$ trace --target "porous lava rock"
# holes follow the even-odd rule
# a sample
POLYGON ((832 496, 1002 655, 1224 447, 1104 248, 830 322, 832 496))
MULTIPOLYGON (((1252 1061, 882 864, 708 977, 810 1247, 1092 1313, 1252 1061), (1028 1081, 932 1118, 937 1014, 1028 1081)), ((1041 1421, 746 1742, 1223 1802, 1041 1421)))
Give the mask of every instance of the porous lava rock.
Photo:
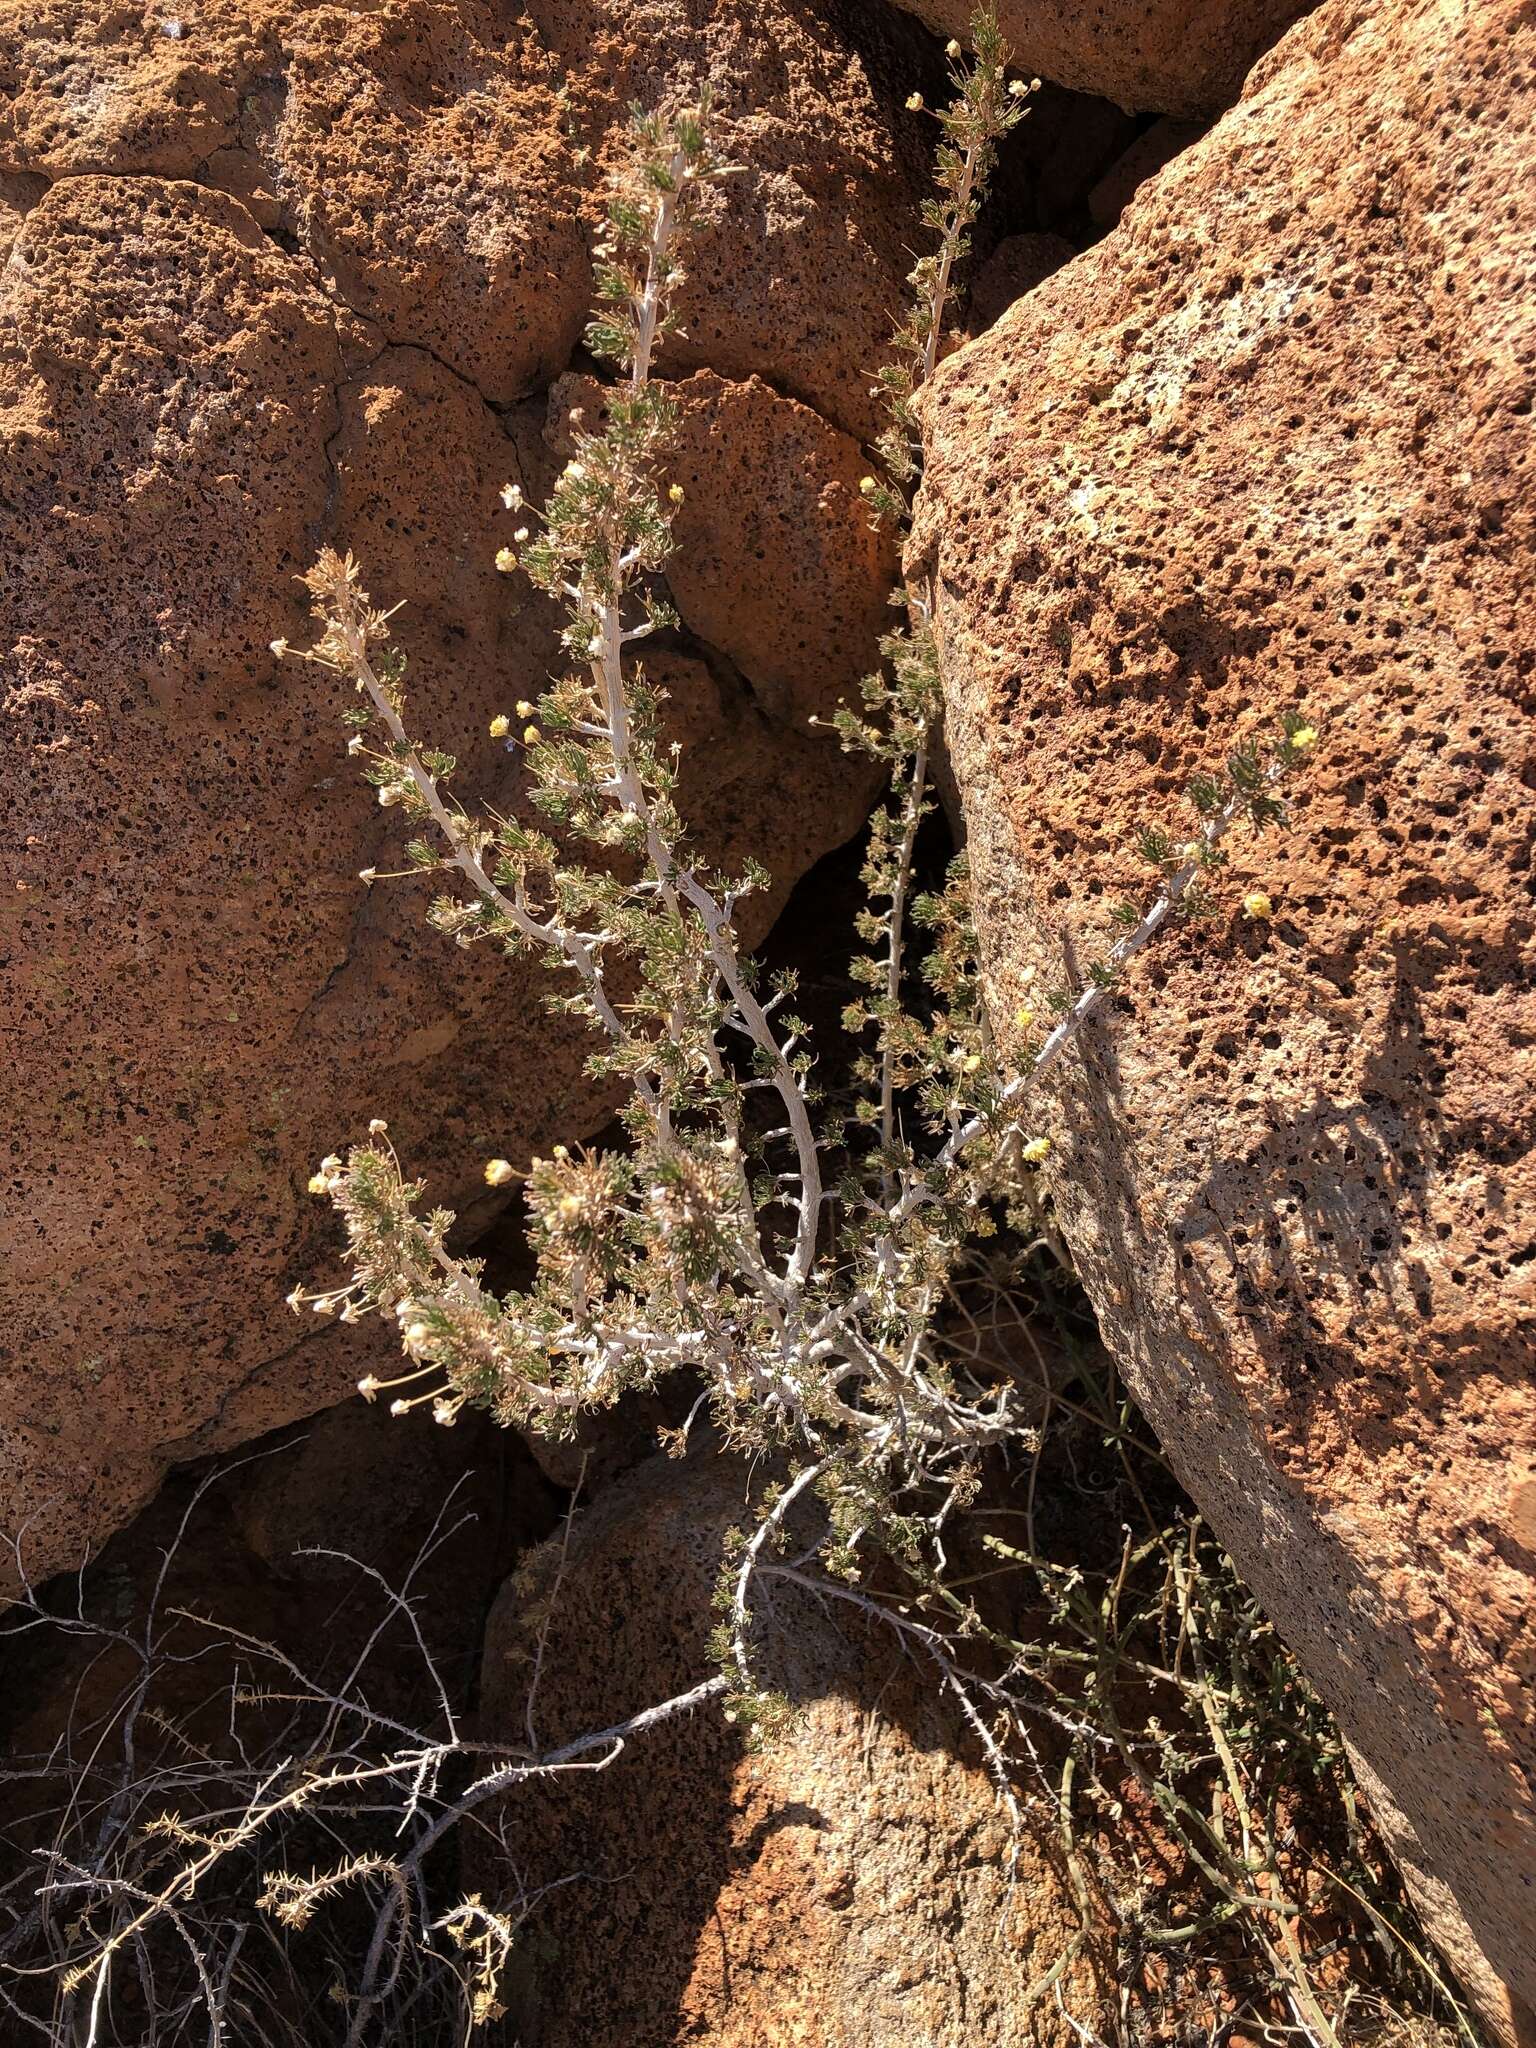
MULTIPOLYGON (((1075 2040, 1064 2011, 1098 2031, 1108 2002, 1095 1941, 1082 1946, 1069 1880, 1053 1858, 1052 1821, 1027 1818, 1010 1882, 1010 1831, 993 1786, 937 1687, 878 1626, 868 1636, 795 1587, 763 1587, 763 1678, 791 1702, 790 1718, 750 1749, 714 1701, 634 1738, 625 1755, 595 1775, 573 1772, 513 1792, 501 1817, 511 1853, 469 1845, 471 1881, 495 1904, 533 1907, 503 1989, 511 2034, 532 2048, 605 2040, 734 2048, 803 2041, 810 2048, 878 2048, 908 2040, 933 2048, 1007 2048, 1075 2040), (1059 1964, 1061 2000, 1029 1994, 1059 1964)), ((687 1690, 709 1675, 706 1646, 728 1530, 750 1525, 749 1474, 742 1464, 697 1448, 683 1465, 657 1458, 618 1481, 519 1568, 491 1612, 482 1679, 481 1733, 491 1742, 526 1742, 529 1680, 537 1665, 532 1720, 541 1745, 575 1739, 687 1690)))
POLYGON ((0 170, 58 178, 90 172, 192 179, 230 191, 353 312, 377 324, 383 339, 425 347, 499 404, 544 383, 568 362, 590 302, 589 230, 633 104, 709 86, 720 153, 732 172, 708 192, 679 304, 683 332, 665 351, 668 362, 739 378, 761 373, 851 431, 872 436, 880 418, 868 388, 890 332, 928 169, 928 124, 903 103, 933 57, 918 25, 848 0, 749 6, 742 0, 541 0, 511 20, 487 0, 387 0, 377 8, 301 0, 212 0, 180 15, 89 0, 39 0, 0 51, 0 170))
MULTIPOLYGON (((860 482, 870 465, 858 442, 758 377, 735 381, 704 370, 670 384, 678 427, 666 461, 667 475, 684 493, 672 527, 677 545, 666 575, 682 620, 696 640, 727 660, 753 694, 788 731, 798 732, 829 703, 855 697, 889 617, 889 594, 898 573, 895 545, 861 510, 860 482)), ((562 462, 573 452, 573 422, 592 432, 601 420, 602 386, 574 373, 558 380, 549 393, 547 443, 562 462)), ((851 785, 866 781, 859 763, 847 762, 844 771, 851 785)))
POLYGON ((1466 11, 1332 0, 1275 47, 1236 108, 1138 194, 1109 238, 1040 285, 941 371, 924 408, 929 460, 911 568, 934 577, 953 754, 970 834, 978 918, 999 1018, 1085 970, 1113 938, 1112 906, 1150 890, 1134 848, 1145 824, 1189 832, 1186 785, 1295 706, 1321 734, 1294 787, 1294 831, 1235 841, 1214 919, 1183 927, 1138 965, 1033 1112, 1055 1144, 1050 1184, 1105 1333, 1176 1466, 1400 1814, 1430 1921, 1500 2040, 1529 2039, 1536 1993, 1536 1818, 1531 1687, 1536 1668, 1536 1269, 1532 1241, 1536 1073, 1532 895, 1536 322, 1536 21, 1511 0, 1466 11), (1259 887, 1274 915, 1245 918, 1237 906, 1259 887))
MULTIPOLYGON (((1086 7, 1073 0, 998 0, 997 19, 1017 66, 1063 86, 1109 99, 1129 111, 1193 115, 1215 113, 1232 104, 1253 61, 1308 8, 1309 0, 1113 0, 1096 0, 1086 7)), ((974 9, 969 0, 899 0, 941 34, 968 40, 974 9)))
MULTIPOLYGON (((380 1360, 383 1335, 292 1321, 282 1297, 335 1270, 335 1221, 302 1191, 316 1159, 380 1114, 439 1199, 488 1221, 480 1161, 600 1127, 612 1108, 584 1076, 585 1040, 547 1014, 541 975, 449 948, 419 927, 419 905, 356 878, 399 865, 402 833, 348 771, 337 723, 347 690, 323 671, 273 660, 268 642, 306 634, 299 576, 324 540, 356 548, 378 599, 399 602, 420 735, 464 756, 463 793, 518 807, 521 763, 483 737, 489 716, 540 687, 559 657, 550 608, 492 563, 515 523, 497 493, 513 477, 536 499, 552 475, 543 390, 576 345, 590 282, 584 247, 629 98, 672 78, 713 79, 732 176, 715 189, 690 277, 711 304, 662 367, 685 378, 707 359, 837 452, 835 464, 775 478, 761 546, 795 535, 808 599, 836 589, 846 671, 873 664, 880 558, 845 477, 890 309, 898 302, 926 138, 897 95, 907 33, 868 58, 857 11, 570 7, 517 18, 466 5, 201 7, 174 14, 42 0, 0 53, 0 540, 0 682, 9 822, 0 940, 10 1091, 0 1363, 0 1526, 28 1524, 34 1570, 72 1562, 146 1498, 166 1468, 318 1408, 380 1360), (755 264, 782 266, 770 314, 755 308, 755 264)), ((727 651, 685 633, 657 644, 648 666, 670 693, 688 811, 711 858, 763 860, 776 886, 742 912, 755 940, 804 869, 857 828, 869 786, 807 717, 831 709, 842 682, 808 663, 760 688, 727 651)), ((700 514, 714 493, 742 520, 768 481, 717 440, 690 456, 700 514)))

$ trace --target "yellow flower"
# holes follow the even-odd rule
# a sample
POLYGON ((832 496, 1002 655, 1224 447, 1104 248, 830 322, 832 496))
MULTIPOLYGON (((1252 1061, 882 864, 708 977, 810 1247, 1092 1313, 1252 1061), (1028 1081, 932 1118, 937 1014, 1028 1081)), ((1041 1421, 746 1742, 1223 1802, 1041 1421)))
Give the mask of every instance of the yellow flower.
POLYGON ((866 475, 860 479, 859 488, 861 495, 869 496, 877 490, 877 480, 871 475, 866 475))
POLYGON ((1029 1005, 1023 1004, 1018 1007, 1015 1014, 1015 1023, 1020 1030, 1028 1030, 1032 1025, 1035 1018, 1035 1013, 1029 1005))
POLYGON ((484 1170, 484 1178, 487 1184, 493 1187, 500 1187, 510 1181, 514 1175, 514 1169, 508 1161, 501 1157, 488 1161, 484 1170))
POLYGON ((946 45, 945 54, 952 61, 957 60, 962 54, 960 42, 953 38, 946 45))
POLYGON ((979 1054, 972 1053, 965 1056, 961 1062, 961 1070, 967 1074, 976 1072, 982 1063, 979 1054))
POLYGON ((504 714, 497 714, 489 723, 489 736, 494 739, 504 739, 510 731, 510 719, 504 714))
POLYGON ((316 1196, 321 1196, 330 1192, 332 1183, 329 1175, 324 1172, 317 1172, 308 1179, 307 1188, 309 1193, 316 1196))
POLYGON ((913 92, 906 100, 906 106, 909 111, 918 111, 922 110, 924 103, 921 92, 913 92))
POLYGON ((1299 751, 1305 751, 1314 745, 1318 737, 1316 729, 1310 725, 1302 725, 1293 730, 1288 737, 1291 747, 1299 751))
POLYGON ((1024 1144, 1021 1155, 1026 1163, 1037 1164, 1043 1161, 1052 1149, 1052 1141, 1047 1137, 1039 1136, 1029 1140, 1024 1144))
POLYGON ((1273 905, 1270 897, 1264 890, 1253 890, 1243 897, 1243 909, 1250 919, 1261 920, 1268 919, 1273 914, 1273 905))
POLYGON ((415 1350, 426 1344, 431 1334, 426 1323, 414 1321, 405 1328, 402 1335, 402 1343, 406 1349, 415 1350))
POLYGON ((680 484, 674 483, 668 489, 668 499, 673 505, 678 505, 684 502, 685 494, 684 489, 680 484))
POLYGON ((534 704, 528 700, 522 699, 517 702, 515 709, 518 717, 526 720, 532 717, 535 709, 534 704))
POLYGON ((532 747, 539 744, 542 736, 539 728, 532 723, 524 727, 523 738, 525 745, 532 747))
POLYGON ((502 573, 511 573, 517 567, 517 557, 512 548, 504 546, 498 550, 495 559, 495 567, 502 573))

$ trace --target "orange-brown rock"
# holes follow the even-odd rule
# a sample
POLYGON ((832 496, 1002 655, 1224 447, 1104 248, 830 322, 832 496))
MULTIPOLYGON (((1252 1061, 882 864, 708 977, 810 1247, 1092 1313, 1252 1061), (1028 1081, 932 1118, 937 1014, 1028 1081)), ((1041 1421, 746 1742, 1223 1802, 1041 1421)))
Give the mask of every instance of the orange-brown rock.
MULTIPOLYGON (((797 732, 829 702, 855 698, 889 618, 889 594, 899 572, 894 543, 870 524, 858 488, 870 465, 856 440, 756 377, 737 382, 703 370, 670 385, 679 427, 666 461, 666 476, 685 493, 673 519, 677 548, 666 574, 681 620, 700 643, 727 660, 773 717, 797 732)), ((577 412, 590 432, 600 416, 602 388, 591 378, 572 375, 557 380, 550 393, 547 439, 560 460, 572 452, 571 419, 577 412)), ((844 771, 852 786, 868 780, 859 763, 847 760, 844 771)))
POLYGON ((1535 1023, 1532 900, 1536 317, 1536 21, 1512 0, 1468 10, 1331 0, 1270 53, 1237 108, 1139 194, 1108 239, 1035 290, 942 371, 925 410, 930 459, 913 563, 935 571, 953 753, 971 833, 980 925, 1000 1016, 1013 1017, 1027 974, 1061 983, 1106 947, 1112 902, 1147 892, 1133 845, 1148 821, 1180 828, 1186 783, 1295 705, 1322 734, 1295 791, 1295 831, 1235 845, 1216 921, 1187 927, 1143 962, 1041 1101, 1056 1201, 1109 1340, 1177 1467, 1404 1819, 1428 1914, 1500 2040, 1529 2039, 1536 1996, 1536 1723, 1535 1023), (1275 915, 1245 920, 1234 906, 1261 884, 1275 915))
MULTIPOLYGON (((1075 90, 1102 96, 1131 111, 1195 115, 1220 111, 1234 100, 1253 61, 1311 4, 1311 0, 1133 0, 1098 0, 1086 7, 1073 0, 998 0, 997 16, 1018 67, 1075 90)), ((969 0, 899 0, 941 34, 966 39, 975 10, 969 0)))
MULTIPOLYGON (((764 1675, 794 1706, 791 1720, 750 1752, 714 1702, 635 1739, 627 1755, 593 1777, 575 1773, 512 1794, 501 1817, 511 1861, 473 1845, 472 1883, 498 1903, 554 1886, 535 1906, 504 1991, 516 2037, 530 2048, 603 2041, 741 2048, 792 2042, 811 2048, 887 2048, 897 2040, 937 2048, 1016 2048, 1075 2040, 1065 2012, 1099 2030, 1106 2001, 1094 1947, 1069 1955, 1080 1926, 1065 1873, 1054 1864, 1050 1821, 1023 1837, 1010 1883, 1010 1833, 993 1790, 926 1673, 915 1672, 894 1642, 848 1630, 806 1594, 765 1588, 764 1675), (1061 2002, 1029 1993, 1059 1963, 1061 2002)), ((482 1682, 482 1731, 489 1740, 523 1742, 532 1650, 551 1611, 533 1714, 540 1742, 567 1740, 680 1693, 708 1675, 706 1643, 726 1531, 749 1516, 744 1467, 700 1449, 683 1465, 657 1458, 612 1486, 577 1520, 568 1548, 555 1536, 517 1571, 491 1614, 482 1682)))
POLYGON ((337 302, 377 325, 381 339, 425 347, 499 404, 529 391, 563 368, 582 330, 591 289, 586 237, 632 105, 710 82, 721 154, 738 168, 709 195, 683 298, 684 337, 669 345, 669 361, 737 377, 761 373, 852 431, 872 436, 879 422, 868 388, 899 300, 931 138, 902 103, 927 55, 920 30, 847 9, 718 1, 699 11, 670 0, 546 0, 510 21, 487 0, 392 0, 371 8, 311 0, 215 1, 185 13, 122 10, 99 0, 41 0, 0 50, 0 169, 60 178, 88 172, 185 178, 232 192, 282 244, 304 256, 337 302))
MULTIPOLYGON (((666 50, 591 14, 505 25, 475 6, 201 8, 184 19, 44 0, 0 55, 0 463, 0 683, 10 824, 0 906, 9 1102, 0 1350, 0 1524, 32 1518, 34 1567, 73 1560, 143 1500, 167 1466, 322 1406, 377 1360, 367 1334, 293 1323, 282 1296, 334 1267, 334 1222, 302 1189, 314 1160, 380 1113, 446 1201, 476 1209, 478 1161, 601 1124, 609 1111, 583 1078, 584 1042, 546 1015, 540 978, 451 950, 420 928, 416 903, 358 883, 360 868, 394 866, 401 836, 345 769, 334 679, 270 657, 269 640, 305 636, 298 575, 326 538, 358 549, 377 595, 400 600, 422 736, 463 753, 465 793, 518 802, 519 762, 475 736, 511 698, 536 692, 558 657, 550 612, 491 562, 513 523, 496 492, 513 475, 536 497, 550 473, 538 389, 569 357, 588 290, 584 228, 624 91, 650 89, 660 57, 716 78, 738 176, 721 189, 712 263, 770 213, 805 222, 775 306, 780 348, 804 347, 796 388, 839 418, 865 416, 869 367, 906 261, 896 224, 913 197, 912 122, 843 28, 765 14, 666 15, 666 50), (820 292, 841 261, 862 279, 847 320, 820 292), (787 91, 763 114, 759 86, 773 64, 787 91), (582 65, 557 91, 567 41, 582 65)), ((856 828, 867 787, 805 719, 840 687, 803 661, 786 693, 686 634, 649 664, 672 693, 689 810, 712 854, 764 859, 778 886, 749 910, 758 933, 803 869, 856 828)), ((837 461, 775 481, 760 539, 795 534, 806 600, 835 592, 848 668, 873 659, 878 554, 843 479, 851 443, 785 397, 795 435, 826 438, 837 461)), ((722 289, 717 326, 692 336, 750 378, 773 323, 734 324, 722 289)), ((717 444, 699 453, 699 498, 764 493, 717 444)))

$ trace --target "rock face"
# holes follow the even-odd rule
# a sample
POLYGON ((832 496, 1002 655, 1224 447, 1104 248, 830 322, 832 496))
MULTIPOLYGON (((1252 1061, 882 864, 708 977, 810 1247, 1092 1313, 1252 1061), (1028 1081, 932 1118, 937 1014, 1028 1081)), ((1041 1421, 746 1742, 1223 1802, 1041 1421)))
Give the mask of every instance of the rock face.
MULTIPOLYGON (((526 1788, 505 1815, 518 1879, 528 1897, 576 1871, 587 1874, 536 1903, 511 1972, 509 2037, 535 2048, 602 2040, 652 2044, 707 2040, 712 2048, 804 2041, 811 2048, 885 2048, 897 2040, 937 2048, 1005 2048, 1075 2039, 1055 2001, 1028 1993, 1071 1944, 1079 1923, 1068 1888, 1042 1841, 1023 1841, 1015 1885, 1008 1884, 1008 1833, 986 1774, 960 1757, 928 1676, 907 1668, 892 1642, 846 1634, 826 1612, 781 1587, 774 1595, 769 1677, 796 1705, 791 1724, 749 1755, 715 1703, 637 1739, 629 1754, 595 1777, 526 1788)), ((744 1468, 702 1451, 681 1466, 658 1458, 611 1487, 577 1522, 566 1555, 555 1536, 511 1580, 491 1616, 482 1684, 484 1734, 491 1740, 525 1741, 524 1699, 545 1596, 562 1575, 535 1699, 539 1740, 568 1739, 683 1691, 707 1674, 705 1642, 726 1529, 747 1515, 744 1468)), ((1091 1954, 1069 1961, 1061 1979, 1062 2007, 1097 2030, 1108 2003, 1091 1954)), ((508 1860, 494 1851, 472 1881, 489 1897, 507 1903, 508 1860)))
POLYGON ((1510 0, 1467 11, 1334 0, 1271 52, 1233 113, 1140 193, 1108 239, 1041 285, 942 371, 925 412, 931 454, 913 562, 935 572, 954 757, 969 823, 990 981, 1007 1018, 1031 969, 1051 983, 1104 948, 1111 902, 1147 891, 1132 848, 1149 819, 1179 826, 1188 779, 1295 704, 1322 733, 1295 791, 1295 832, 1236 846, 1216 922, 1186 928, 1141 964, 1039 1111, 1057 1146, 1053 1188, 1105 1333, 1180 1472, 1395 1805, 1431 1923, 1473 1984, 1493 2034, 1513 2041, 1536 2005, 1536 1820, 1531 1682, 1536 1669, 1536 1311, 1532 1235, 1536 1078, 1531 845, 1536 764, 1530 581, 1536 510, 1531 403, 1536 382, 1536 24, 1510 0), (1258 883, 1275 901, 1271 921, 1244 920, 1232 907, 1258 883))
MULTIPOLYGON (((1017 66, 1063 86, 1105 97, 1130 111, 1193 115, 1215 113, 1232 104, 1253 61, 1311 5, 1311 0, 1143 0, 1099 0, 1087 7, 1070 0, 998 0, 997 15, 1017 66)), ((970 0, 899 0, 941 34, 966 39, 975 9, 970 0)))
POLYGON ((0 683, 9 835, 0 906, 1 1012, 11 1083, 0 1364, 0 1526, 30 1522, 33 1569, 70 1562, 146 1497, 169 1462, 240 1440, 334 1399, 376 1359, 359 1333, 304 1330, 281 1307, 290 1286, 331 1268, 333 1224, 302 1192, 314 1159, 381 1113, 446 1203, 472 1203, 479 1160, 597 1127, 608 1112, 581 1075, 584 1043, 546 1015, 538 978, 451 950, 420 928, 417 904, 356 882, 363 866, 392 867, 400 836, 346 772, 330 680, 269 656, 271 638, 305 633, 297 577, 326 538, 357 550, 376 595, 403 600, 419 730, 465 755, 465 793, 517 804, 518 764, 475 734, 556 662, 551 614, 491 561, 512 522, 496 495, 509 475, 537 495, 551 473, 542 387, 567 365, 587 304, 587 228, 630 96, 709 76, 736 175, 718 189, 690 269, 696 304, 664 371, 690 380, 689 518, 722 507, 721 546, 755 532, 761 590, 733 623, 715 564, 693 564, 677 593, 687 629, 650 664, 672 692, 692 813, 712 854, 761 857, 784 893, 806 866, 857 828, 867 787, 806 719, 847 685, 813 659, 811 622, 835 612, 845 669, 871 661, 889 562, 871 542, 849 478, 870 411, 867 385, 901 289, 927 137, 901 104, 904 40, 866 60, 856 10, 539 6, 513 26, 480 5, 203 7, 185 18, 45 0, 0 51, 0 525, 0 683), (764 453, 778 439, 808 455, 765 488, 764 453), (750 447, 710 426, 722 412, 751 419, 750 447))

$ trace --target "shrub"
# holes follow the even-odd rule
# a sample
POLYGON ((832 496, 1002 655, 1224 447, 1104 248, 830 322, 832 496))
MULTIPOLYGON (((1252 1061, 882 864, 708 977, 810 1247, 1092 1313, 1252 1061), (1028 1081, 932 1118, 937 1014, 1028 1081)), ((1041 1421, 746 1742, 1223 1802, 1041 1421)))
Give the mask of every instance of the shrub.
MULTIPOLYGON (((664 459, 674 408, 653 374, 696 193, 729 170, 714 157, 705 109, 636 117, 633 155, 610 195, 589 347, 616 372, 601 432, 585 432, 515 563, 566 608, 564 674, 491 728, 521 751, 539 827, 465 810, 447 793, 454 760, 416 745, 405 724, 405 658, 353 562, 327 550, 307 579, 320 632, 304 655, 355 684, 349 747, 380 798, 422 829, 408 847, 409 870, 445 881, 428 915, 447 937, 553 963, 564 975, 556 1006, 593 1027, 592 1080, 625 1088, 622 1147, 558 1146, 523 1169, 500 1157, 484 1165, 492 1186, 520 1180, 536 1271, 529 1285, 496 1295, 479 1261, 449 1248, 452 1213, 428 1210, 379 1122, 366 1142, 322 1162, 312 1183, 345 1221, 350 1275, 337 1287, 291 1297, 295 1310, 396 1321, 407 1368, 361 1390, 450 1424, 467 1400, 524 1429, 554 1433, 673 1372, 695 1375, 726 1443, 789 1461, 735 1567, 720 1648, 741 1693, 737 1711, 754 1711, 748 1627, 750 1577, 796 1500, 814 1491, 828 1510, 828 1554, 852 1574, 899 1499, 939 1502, 967 1482, 979 1453, 1020 1431, 1009 1384, 971 1372, 944 1334, 942 1310, 955 1266, 979 1232, 1033 1225, 1050 1137, 1030 1120, 1034 1084, 1069 1048, 1138 955, 1170 921, 1195 913, 1233 824, 1283 822, 1282 781, 1314 737, 1295 715, 1267 743, 1245 742, 1194 793, 1199 823, 1184 844, 1149 830, 1140 849, 1157 882, 1078 993, 1058 993, 1055 1022, 1015 1017, 1008 1043, 1034 1048, 1010 1071, 982 999, 963 858, 936 893, 914 889, 914 858, 943 700, 927 595, 909 588, 860 713, 838 714, 840 739, 889 763, 892 793, 873 822, 855 976, 866 992, 843 1021, 864 1040, 851 1106, 823 1091, 792 975, 764 980, 737 942, 736 910, 762 874, 716 875, 692 851, 676 803, 676 762, 660 740, 660 699, 633 650, 676 620, 658 580, 673 545, 664 459)), ((891 378, 890 476, 867 490, 877 517, 900 517, 916 464, 911 400, 936 361, 948 297, 996 140, 1026 112, 992 23, 978 22, 976 61, 960 63, 938 153, 937 250, 913 271, 915 303, 891 378)))

